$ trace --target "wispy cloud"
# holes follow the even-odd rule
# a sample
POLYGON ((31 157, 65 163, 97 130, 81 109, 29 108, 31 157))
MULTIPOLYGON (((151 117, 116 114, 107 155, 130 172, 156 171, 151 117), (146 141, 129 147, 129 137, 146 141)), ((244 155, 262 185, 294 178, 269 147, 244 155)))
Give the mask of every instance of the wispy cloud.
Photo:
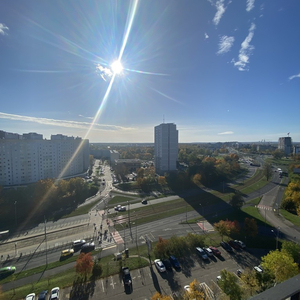
POLYGON ((210 36, 206 33, 204 33, 205 40, 206 39, 210 38, 208 37, 210 36))
POLYGON ((219 45, 219 49, 217 53, 218 54, 223 54, 229 52, 231 48, 233 45, 235 38, 231 36, 232 37, 228 36, 224 35, 225 36, 220 37, 219 45))
MULTIPOLYGON (((61 127, 73 128, 84 129, 88 129, 90 128, 92 124, 88 122, 80 122, 76 121, 62 120, 43 118, 34 117, 11 114, 0 112, 0 119, 6 119, 16 121, 32 122, 40 124, 61 127)), ((125 131, 132 130, 135 128, 125 127, 115 125, 99 124, 95 123, 93 126, 94 131, 95 130, 106 131, 125 131)))
POLYGON ((239 71, 247 71, 248 69, 247 65, 249 64, 249 59, 253 52, 254 48, 254 46, 252 45, 250 45, 250 43, 254 35, 254 31, 256 27, 254 23, 252 23, 249 29, 249 32, 247 36, 243 42, 242 41, 241 47, 239 51, 238 61, 235 61, 233 58, 232 62, 233 62, 235 67, 237 67, 239 71))
POLYGON ((99 63, 96 67, 96 69, 99 74, 104 81, 106 81, 112 77, 113 73, 110 68, 105 67, 100 64, 99 63))
POLYGON ((296 74, 289 77, 289 80, 291 80, 295 78, 300 78, 300 73, 298 74, 296 74))
POLYGON ((8 33, 6 32, 10 29, 2 23, 0 23, 0 34, 4 35, 8 33))
POLYGON ((218 135, 230 135, 235 133, 232 131, 226 131, 224 132, 218 133, 218 135))
POLYGON ((209 1, 217 10, 217 11, 213 19, 214 24, 217 25, 218 25, 222 17, 225 12, 227 7, 226 8, 225 3, 224 5, 225 0, 216 0, 218 1, 209 0, 209 1))
POLYGON ((252 10, 254 7, 255 0, 247 0, 246 8, 246 12, 247 10, 248 12, 252 10))

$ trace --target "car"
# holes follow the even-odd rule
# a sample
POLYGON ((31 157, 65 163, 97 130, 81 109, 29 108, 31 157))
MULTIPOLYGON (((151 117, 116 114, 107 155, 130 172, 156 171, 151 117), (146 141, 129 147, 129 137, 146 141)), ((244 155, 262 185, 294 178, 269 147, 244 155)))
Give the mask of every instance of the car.
POLYGON ((147 202, 148 204, 147 199, 144 199, 140 202, 143 204, 147 204, 147 202))
POLYGON ((172 271, 172 265, 169 259, 166 258, 162 260, 163 264, 165 265, 166 269, 172 271))
POLYGON ((95 245, 94 242, 89 242, 91 243, 85 243, 81 248, 81 253, 87 253, 93 251, 95 249, 95 245))
POLYGON ((220 275, 218 275, 217 278, 216 277, 217 282, 221 280, 222 279, 220 275))
POLYGON ((75 240, 73 243, 73 248, 78 248, 85 244, 86 242, 86 241, 82 239, 83 240, 75 240))
POLYGON ((48 296, 48 290, 43 290, 45 291, 41 291, 38 296, 38 300, 44 300, 48 299, 47 294, 48 296))
POLYGON ((158 271, 162 273, 162 272, 166 272, 166 268, 162 261, 159 259, 155 259, 154 261, 155 265, 158 270, 158 271))
POLYGON ((221 254, 220 249, 219 251, 216 247, 210 246, 209 249, 211 249, 211 250, 215 256, 221 256, 221 254))
POLYGON ((118 205, 114 208, 115 210, 116 211, 126 211, 126 207, 124 206, 118 205))
POLYGON ((173 267, 176 269, 180 268, 180 264, 175 256, 171 255, 169 258, 170 261, 173 267))
POLYGON ((210 258, 211 256, 212 258, 213 254, 212 250, 208 247, 209 248, 203 248, 206 253, 210 258))
POLYGON ((191 291, 190 285, 186 285, 185 284, 184 289, 186 293, 190 293, 191 291))
POLYGON ((242 273, 243 275, 243 270, 239 269, 238 268, 237 272, 236 272, 238 277, 241 277, 242 273))
POLYGON ((61 257, 72 256, 74 253, 74 249, 72 248, 68 249, 66 249, 61 252, 61 257))
POLYGON ((132 277, 131 279, 130 271, 128 267, 123 267, 122 270, 123 275, 123 279, 124 285, 131 285, 132 283, 132 277))
POLYGON ((196 251, 200 256, 203 260, 207 260, 208 258, 208 257, 204 250, 200 247, 196 247, 196 251))
POLYGON ((225 250, 228 252, 233 252, 233 250, 231 246, 227 243, 225 242, 220 242, 220 244, 223 248, 225 250))
POLYGON ((14 273, 16 271, 16 267, 14 266, 9 266, 1 268, 0 269, 0 275, 5 275, 14 273))
POLYGON ((228 243, 231 247, 237 250, 241 249, 240 248, 239 244, 234 241, 235 240, 230 240, 228 243))
POLYGON ((239 240, 235 240, 235 242, 239 245, 241 249, 245 249, 246 247, 245 243, 239 240))
POLYGON ((35 296, 36 297, 35 293, 30 293, 32 294, 28 294, 25 299, 26 300, 35 300, 35 296))
POLYGON ((255 265, 254 270, 259 273, 263 273, 263 270, 259 267, 261 266, 256 266, 255 265))
POLYGON ((59 300, 59 291, 60 291, 59 287, 56 287, 52 289, 51 292, 49 300, 59 300))

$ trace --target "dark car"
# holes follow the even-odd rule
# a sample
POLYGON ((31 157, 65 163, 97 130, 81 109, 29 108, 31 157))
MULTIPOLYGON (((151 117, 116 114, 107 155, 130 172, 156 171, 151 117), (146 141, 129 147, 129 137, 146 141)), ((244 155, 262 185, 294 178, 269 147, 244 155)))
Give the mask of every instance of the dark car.
POLYGON ((234 240, 230 240, 228 243, 231 247, 237 250, 241 249, 240 245, 236 242, 234 240))
POLYGON ((131 285, 132 283, 132 277, 131 279, 130 271, 128 267, 123 267, 122 270, 123 275, 123 279, 124 285, 131 285))
POLYGON ((144 199, 140 202, 143 204, 147 204, 147 202, 148 204, 147 199, 144 199))
POLYGON ((225 242, 221 242, 220 244, 223 248, 224 249, 228 252, 233 252, 233 250, 231 246, 227 243, 225 242))
POLYGON ((162 259, 163 264, 165 265, 166 269, 171 271, 172 269, 172 265, 169 259, 162 259))
POLYGON ((210 248, 215 256, 221 256, 221 252, 215 247, 211 246, 208 248, 210 248))
POLYGON ((93 251, 95 249, 95 245, 94 242, 92 242, 84 244, 81 248, 81 253, 87 253, 93 251))
POLYGON ((176 269, 180 268, 180 264, 177 259, 176 257, 171 255, 169 258, 170 261, 173 267, 176 269))
POLYGON ((241 249, 245 249, 246 247, 245 243, 239 240, 235 240, 235 242, 239 245, 241 249))
POLYGON ((40 292, 38 296, 38 300, 46 300, 47 299, 48 291, 49 290, 45 290, 41 292, 40 292))

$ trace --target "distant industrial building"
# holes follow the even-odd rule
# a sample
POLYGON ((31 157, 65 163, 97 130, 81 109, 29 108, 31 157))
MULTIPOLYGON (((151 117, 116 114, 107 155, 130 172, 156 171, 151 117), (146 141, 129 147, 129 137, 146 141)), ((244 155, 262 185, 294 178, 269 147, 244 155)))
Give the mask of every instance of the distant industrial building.
POLYGON ((291 155, 289 154, 293 153, 293 149, 292 138, 290 137, 280 137, 278 143, 278 149, 284 152, 285 155, 291 155))
POLYGON ((50 178, 61 178, 73 177, 85 173, 89 167, 89 141, 78 138, 70 137, 59 134, 51 136, 50 140, 43 139, 43 135, 35 133, 28 133, 22 135, 0 131, 0 185, 5 186, 9 186, 22 185, 36 182, 43 179, 50 178))
POLYGON ((174 123, 163 123, 155 127, 154 131, 155 147, 154 145, 155 166, 155 172, 162 175, 166 172, 175 171, 177 170, 178 150, 178 131, 174 123))

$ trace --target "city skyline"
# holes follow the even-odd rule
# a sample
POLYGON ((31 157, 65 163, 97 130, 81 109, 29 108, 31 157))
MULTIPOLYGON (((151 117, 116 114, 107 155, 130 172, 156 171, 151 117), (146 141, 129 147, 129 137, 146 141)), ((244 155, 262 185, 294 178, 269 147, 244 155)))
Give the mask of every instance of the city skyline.
POLYGON ((1 87, 0 130, 21 134, 36 131, 49 140, 52 133, 57 133, 89 139, 90 143, 148 143, 154 141, 153 126, 162 123, 175 123, 179 132, 179 143, 236 141, 241 142, 276 141, 289 133, 295 143, 300 141, 300 131, 298 123, 300 80, 300 44, 297 31, 290 29, 299 27, 300 2, 243 0, 239 1, 219 0, 190 1, 187 6, 185 2, 165 0, 151 2, 141 1, 90 1, 89 4, 69 1, 44 1, 29 0, 24 2, 4 2, 0 11, 1 87))

